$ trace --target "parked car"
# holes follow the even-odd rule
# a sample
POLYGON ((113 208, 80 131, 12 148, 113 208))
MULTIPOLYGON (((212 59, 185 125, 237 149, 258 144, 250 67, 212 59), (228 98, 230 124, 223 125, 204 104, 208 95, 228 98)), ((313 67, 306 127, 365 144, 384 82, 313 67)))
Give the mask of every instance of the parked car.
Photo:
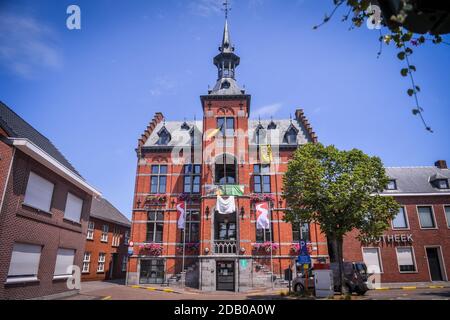
MULTIPOLYGON (((359 295, 363 295, 369 290, 366 283, 368 278, 367 268, 364 262, 344 262, 344 270, 345 284, 350 294, 354 292, 359 295)), ((305 291, 306 285, 306 276, 304 272, 300 272, 294 280, 293 279, 292 287, 295 292, 302 293, 305 291)), ((339 271, 339 267, 338 263, 331 263, 330 268, 333 272, 334 292, 341 292, 339 271)), ((307 285, 309 290, 313 290, 315 283, 313 273, 313 269, 308 269, 308 283, 307 285)))
MULTIPOLYGON (((345 285, 349 293, 355 292, 359 295, 364 295, 368 291, 367 282, 368 276, 367 272, 367 268, 364 262, 343 262, 344 270, 344 275, 345 285)), ((339 270, 339 264, 335 262, 330 264, 330 268, 333 272, 334 284, 334 288, 336 292, 340 292, 341 288, 339 270)))

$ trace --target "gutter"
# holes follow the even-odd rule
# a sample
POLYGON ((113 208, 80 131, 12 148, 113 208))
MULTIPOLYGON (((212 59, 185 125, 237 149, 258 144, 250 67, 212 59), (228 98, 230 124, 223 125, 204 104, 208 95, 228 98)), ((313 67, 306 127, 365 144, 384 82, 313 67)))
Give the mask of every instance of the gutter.
POLYGON ((101 196, 101 192, 86 182, 86 181, 63 165, 29 140, 24 138, 8 138, 12 143, 12 145, 29 156, 37 161, 41 164, 89 194, 95 197, 101 196))

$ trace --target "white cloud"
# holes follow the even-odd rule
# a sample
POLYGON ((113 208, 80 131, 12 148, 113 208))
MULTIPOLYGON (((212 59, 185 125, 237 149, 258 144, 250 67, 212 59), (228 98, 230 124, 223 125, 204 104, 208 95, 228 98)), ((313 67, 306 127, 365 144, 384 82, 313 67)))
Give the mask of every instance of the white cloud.
POLYGON ((166 94, 174 94, 178 85, 176 81, 172 79, 171 79, 167 76, 161 76, 156 78, 155 78, 152 83, 152 87, 150 89, 150 94, 153 96, 160 96, 166 94))
POLYGON ((223 8, 223 0, 191 0, 189 4, 189 7, 191 11, 195 14, 202 16, 211 16, 211 15, 220 13, 223 8))
POLYGON ((26 78, 32 78, 37 68, 47 68, 57 70, 62 67, 62 58, 58 49, 54 44, 55 33, 42 22, 38 21, 31 17, 22 17, 12 14, 0 13, 0 52, 0 65, 19 76, 26 78))
POLYGON ((260 107, 261 108, 258 108, 252 112, 253 116, 272 116, 278 112, 281 108, 283 103, 279 102, 277 103, 276 103, 260 107))

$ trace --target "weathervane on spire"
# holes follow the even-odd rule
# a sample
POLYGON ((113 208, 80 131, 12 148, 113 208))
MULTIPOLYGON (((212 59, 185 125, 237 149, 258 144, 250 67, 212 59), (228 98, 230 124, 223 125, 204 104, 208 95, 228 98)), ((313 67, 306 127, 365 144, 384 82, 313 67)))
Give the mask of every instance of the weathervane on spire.
POLYGON ((225 0, 225 2, 223 4, 224 8, 223 10, 225 13, 225 17, 226 19, 228 18, 228 14, 230 10, 231 11, 230 5, 228 1, 229 0, 225 0))

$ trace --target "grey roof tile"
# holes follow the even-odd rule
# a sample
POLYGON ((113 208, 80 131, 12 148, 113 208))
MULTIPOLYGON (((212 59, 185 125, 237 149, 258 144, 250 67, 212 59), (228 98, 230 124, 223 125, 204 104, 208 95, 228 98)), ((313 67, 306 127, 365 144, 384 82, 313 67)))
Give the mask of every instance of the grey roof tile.
POLYGON ((81 176, 72 165, 54 145, 51 141, 34 128, 5 104, 0 101, 0 126, 7 132, 10 137, 17 138, 25 138, 29 140, 40 148, 64 166, 77 175, 81 177, 81 176))
POLYGON ((95 218, 114 223, 120 224, 126 226, 131 226, 131 222, 116 208, 107 200, 103 198, 93 198, 92 202, 90 215, 95 218))
POLYGON ((433 166, 428 167, 387 167, 386 172, 389 177, 396 180, 397 190, 388 190, 384 191, 384 194, 400 194, 405 193, 409 194, 420 193, 449 193, 450 189, 437 189, 431 182, 432 177, 436 175, 450 179, 450 170, 446 169, 440 169, 433 166))

